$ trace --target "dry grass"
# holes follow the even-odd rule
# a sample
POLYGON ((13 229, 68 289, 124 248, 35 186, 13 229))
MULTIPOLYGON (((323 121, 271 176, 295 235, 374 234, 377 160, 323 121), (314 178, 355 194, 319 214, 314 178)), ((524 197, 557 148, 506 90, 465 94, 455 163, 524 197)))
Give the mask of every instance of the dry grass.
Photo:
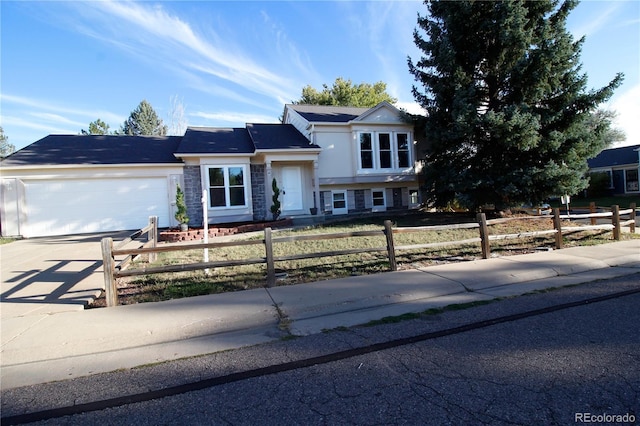
MULTIPOLYGON (((366 275, 389 271, 389 264, 386 251, 374 251, 386 246, 385 236, 381 231, 379 236, 279 243, 274 244, 274 257, 306 253, 316 253, 356 248, 367 248, 372 250, 359 254, 276 262, 276 267, 279 277, 276 285, 290 285, 339 278, 354 275, 366 275)), ((120 279, 118 285, 120 304, 137 303, 257 288, 265 286, 266 268, 264 264, 214 268, 208 275, 203 271, 157 274, 134 278, 120 279)), ((439 248, 396 251, 396 258, 399 269, 409 269, 442 263, 467 261, 481 258, 480 244, 454 245, 439 248)), ((273 237, 295 235, 346 232, 370 230, 382 230, 382 223, 388 215, 331 224, 316 228, 274 231, 273 237)), ((454 241, 479 237, 478 229, 459 229, 461 230, 429 231, 394 234, 395 246, 454 241)), ((491 242, 492 256, 528 253, 538 250, 545 250, 554 248, 554 236, 491 242)), ((452 223, 473 222, 472 218, 466 215, 415 214, 393 217, 394 225, 404 227, 452 223)), ((551 218, 535 220, 522 219, 489 226, 490 233, 494 235, 553 229, 551 218)), ((264 245, 243 246, 209 249, 209 261, 261 258, 265 256, 264 245)), ((180 264, 202 262, 203 250, 191 251, 160 253, 154 265, 180 264)), ((564 246, 606 243, 611 241, 611 232, 587 231, 567 235, 564 246)), ((261 234, 246 238, 262 239, 261 234)), ((99 299, 95 306, 99 306, 104 303, 99 299)), ((566 222, 565 227, 572 226, 566 222)))

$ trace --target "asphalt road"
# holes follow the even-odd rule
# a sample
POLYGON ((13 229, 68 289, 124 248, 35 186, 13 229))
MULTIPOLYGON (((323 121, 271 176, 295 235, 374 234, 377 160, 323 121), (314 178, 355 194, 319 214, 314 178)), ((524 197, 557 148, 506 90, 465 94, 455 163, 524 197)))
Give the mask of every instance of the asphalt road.
POLYGON ((600 424, 639 424, 640 415, 640 274, 499 301, 486 305, 434 314, 396 323, 346 329, 153 366, 6 391, 2 395, 3 424, 30 420, 21 414, 30 412, 44 424, 94 425, 277 424, 332 425, 336 424, 533 425, 600 424), (79 408, 93 411, 61 417, 79 408))

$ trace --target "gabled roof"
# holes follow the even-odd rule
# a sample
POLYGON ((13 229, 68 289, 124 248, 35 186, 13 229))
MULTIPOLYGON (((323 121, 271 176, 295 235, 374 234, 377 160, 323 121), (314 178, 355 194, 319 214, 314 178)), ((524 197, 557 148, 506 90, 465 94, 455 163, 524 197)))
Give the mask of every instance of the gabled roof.
POLYGON ((247 124, 247 129, 256 149, 256 150, 309 149, 321 149, 318 145, 311 144, 309 140, 304 136, 291 124, 247 124))
POLYGON ((255 149, 251 139, 245 128, 219 128, 197 127, 189 127, 182 138, 182 140, 175 152, 177 155, 184 154, 250 154, 254 153, 255 149))
POLYGON ((175 155, 198 154, 253 154, 258 150, 320 149, 317 145, 312 145, 294 126, 287 124, 247 124, 245 128, 223 128, 189 127, 186 132, 177 150, 175 155))
POLYGON ((391 110, 395 114, 399 114, 400 110, 388 102, 386 101, 382 101, 373 107, 369 108, 353 121, 363 121, 368 118, 376 115, 380 112, 384 110, 391 110))
POLYGON ((214 155, 253 155, 258 150, 320 150, 319 146, 311 144, 294 126, 287 124, 247 124, 247 128, 223 128, 189 127, 184 136, 168 136, 162 137, 117 135, 50 135, 10 155, 1 162, 2 167, 21 166, 69 165, 153 164, 181 164, 180 156, 213 154, 214 155))
POLYGON ((2 160, 2 167, 15 166, 74 165, 147 164, 181 163, 173 154, 182 138, 174 136, 155 137, 151 136, 79 135, 49 135, 25 147, 2 160))
POLYGON ((589 168, 598 168, 637 164, 639 161, 639 155, 638 150, 640 150, 640 145, 635 145, 633 146, 628 146, 617 148, 608 149, 604 150, 593 159, 588 160, 588 164, 589 168))
POLYGON ((355 119, 370 109, 370 108, 335 106, 314 105, 292 104, 288 104, 287 107, 295 111, 308 121, 313 122, 342 123, 346 123, 355 119))

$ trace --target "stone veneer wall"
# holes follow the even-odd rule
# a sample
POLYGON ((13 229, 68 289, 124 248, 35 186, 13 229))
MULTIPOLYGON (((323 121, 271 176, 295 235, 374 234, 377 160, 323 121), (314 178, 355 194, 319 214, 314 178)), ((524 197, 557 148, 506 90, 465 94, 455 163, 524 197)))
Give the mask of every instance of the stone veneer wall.
POLYGON ((200 166, 184 166, 183 172, 184 182, 185 203, 187 208, 187 213, 190 219, 189 226, 203 226, 202 204, 201 201, 202 196, 201 173, 200 166))
POLYGON ((363 212, 367 211, 367 209, 365 203, 365 190, 360 190, 360 189, 354 191, 355 204, 355 208, 349 210, 350 214, 352 212, 363 212))
POLYGON ((265 184, 266 166, 263 164, 251 164, 250 169, 252 196, 253 219, 256 221, 261 221, 266 220, 267 205, 266 204, 266 188, 265 184))

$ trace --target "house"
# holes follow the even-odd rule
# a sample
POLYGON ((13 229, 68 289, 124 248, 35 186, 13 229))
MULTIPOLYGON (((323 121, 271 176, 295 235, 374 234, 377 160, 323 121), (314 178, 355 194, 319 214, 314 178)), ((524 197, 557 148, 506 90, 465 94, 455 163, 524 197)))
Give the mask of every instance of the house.
POLYGON ((191 226, 201 226, 203 221, 203 197, 206 201, 209 224, 271 220, 272 185, 273 179, 280 190, 281 215, 287 217, 338 215, 416 207, 419 201, 414 126, 404 120, 402 112, 385 101, 372 108, 359 108, 305 105, 285 105, 282 124, 248 124, 242 128, 189 127, 183 137, 105 136, 83 135, 50 135, 9 156, 0 163, 0 220, 2 235, 30 237, 135 229, 143 227, 151 215, 159 216, 159 227, 175 227, 175 191, 178 184, 183 189, 191 226))
POLYGON ((589 160, 588 159, 589 173, 606 173, 609 177, 610 184, 609 188, 612 194, 640 194, 639 176, 640 168, 640 145, 635 145, 616 148, 606 149, 594 158, 589 160))
POLYGON ((74 135, 50 135, 4 158, 0 164, 0 222, 3 236, 14 236, 33 237, 142 228, 151 215, 159 216, 160 226, 169 226, 173 207, 168 201, 172 185, 180 180, 183 173, 183 163, 173 155, 180 141, 180 137, 97 136, 74 135))
POLYGON ((345 214, 369 211, 384 211, 388 209, 404 209, 417 207, 419 203, 418 180, 416 170, 416 146, 413 126, 405 121, 400 111, 387 102, 383 102, 372 108, 359 108, 311 105, 286 105, 282 121, 292 124, 310 141, 321 148, 317 162, 317 182, 315 202, 325 214, 345 214))

